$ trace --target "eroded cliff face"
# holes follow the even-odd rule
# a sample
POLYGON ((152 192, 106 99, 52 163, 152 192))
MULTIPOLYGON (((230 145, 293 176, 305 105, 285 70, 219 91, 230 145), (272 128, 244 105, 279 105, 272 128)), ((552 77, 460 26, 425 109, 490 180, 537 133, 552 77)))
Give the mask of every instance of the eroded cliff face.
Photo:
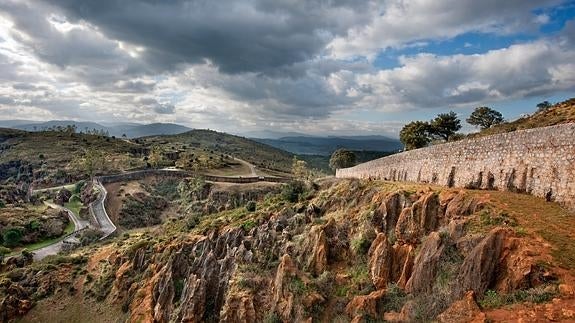
POLYGON ((532 245, 517 233, 511 218, 497 212, 488 202, 460 191, 439 191, 423 187, 416 191, 355 180, 327 181, 303 203, 276 202, 271 208, 264 208, 247 222, 234 222, 231 215, 224 212, 219 226, 195 231, 174 233, 174 227, 164 228, 158 235, 140 235, 138 243, 128 239, 106 254, 91 271, 100 275, 84 285, 84 295, 98 298, 127 312, 131 322, 171 322, 342 321, 385 318, 390 321, 409 321, 437 318, 449 322, 468 321, 483 317, 474 298, 490 289, 504 294, 548 284, 550 293, 555 293, 553 282, 557 278, 551 269, 541 265, 541 256, 532 245))

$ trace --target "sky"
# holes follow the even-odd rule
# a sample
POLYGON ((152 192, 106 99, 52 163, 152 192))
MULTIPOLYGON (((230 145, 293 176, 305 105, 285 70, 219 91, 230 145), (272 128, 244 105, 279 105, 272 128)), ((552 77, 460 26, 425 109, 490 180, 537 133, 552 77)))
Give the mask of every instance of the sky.
MULTIPOLYGON (((1 0, 0 5, 0 120, 76 120, 102 122, 173 122, 196 128, 206 128, 235 133, 269 130, 298 132, 317 135, 386 135, 396 137, 402 126, 413 120, 427 120, 442 112, 455 111, 464 120, 477 106, 489 106, 501 112, 509 120, 534 111, 536 104, 544 100, 556 102, 575 96, 575 1, 539 0, 390 0, 384 1, 342 0, 1 0)), ((466 125, 463 131, 472 131, 473 127, 466 125)))

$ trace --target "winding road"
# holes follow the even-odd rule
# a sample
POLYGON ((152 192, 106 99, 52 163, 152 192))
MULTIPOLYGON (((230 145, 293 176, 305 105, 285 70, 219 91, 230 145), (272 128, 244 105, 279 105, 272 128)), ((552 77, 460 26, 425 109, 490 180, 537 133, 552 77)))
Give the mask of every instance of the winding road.
POLYGON ((100 229, 104 234, 100 240, 107 238, 115 232, 117 228, 111 220, 108 215, 105 209, 105 200, 107 196, 107 191, 103 185, 101 184, 99 180, 95 179, 93 183, 96 188, 101 192, 97 200, 90 204, 90 212, 93 217, 96 221, 100 229))
POLYGON ((73 239, 74 235, 85 228, 89 227, 89 222, 81 219, 76 216, 72 211, 64 207, 48 202, 44 202, 44 204, 52 208, 66 211, 70 220, 74 223, 74 231, 65 238, 45 247, 32 251, 34 254, 34 260, 37 261, 42 259, 46 257, 46 256, 58 254, 62 249, 64 242, 73 239))

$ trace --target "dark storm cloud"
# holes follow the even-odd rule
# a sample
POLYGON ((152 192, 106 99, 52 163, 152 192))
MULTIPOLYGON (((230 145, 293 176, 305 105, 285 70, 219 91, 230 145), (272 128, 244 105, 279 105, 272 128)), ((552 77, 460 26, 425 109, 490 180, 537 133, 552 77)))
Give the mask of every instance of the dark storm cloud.
POLYGON ((223 73, 259 72, 271 73, 279 68, 310 59, 320 53, 335 34, 345 33, 350 24, 356 23, 360 16, 358 12, 365 11, 364 1, 240 1, 232 0, 210 1, 205 0, 183 1, 100 0, 96 1, 62 0, 46 0, 51 4, 61 8, 69 19, 84 20, 99 27, 109 37, 145 47, 143 55, 148 63, 161 70, 174 68, 181 63, 202 63, 206 60, 216 64, 223 73))

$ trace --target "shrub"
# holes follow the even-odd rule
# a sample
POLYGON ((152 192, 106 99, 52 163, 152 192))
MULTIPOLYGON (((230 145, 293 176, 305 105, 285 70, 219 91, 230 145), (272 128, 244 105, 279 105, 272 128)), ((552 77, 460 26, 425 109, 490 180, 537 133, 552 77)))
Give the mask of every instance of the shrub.
POLYGON ((5 202, 2 200, 0 200, 0 209, 3 208, 7 207, 6 206, 5 202))
POLYGON ((254 201, 249 201, 246 205, 246 209, 248 212, 252 212, 256 211, 256 202, 254 201))
POLYGON ((245 221, 241 226, 246 232, 249 231, 256 226, 256 225, 255 221, 250 219, 250 220, 245 221))
POLYGON ((20 241, 22 237, 22 234, 20 230, 13 228, 12 229, 8 229, 4 231, 3 236, 4 245, 7 247, 13 247, 19 244, 20 241))
POLYGON ((86 182, 84 181, 79 181, 79 182, 75 184, 73 191, 74 194, 80 194, 82 190, 86 184, 86 182))
POLYGON ((290 202, 297 202, 300 198, 300 197, 305 191, 305 185, 303 182, 299 181, 292 181, 284 185, 282 192, 282 198, 290 202))
POLYGON ((362 236, 358 238, 353 240, 352 241, 352 248, 355 253, 359 255, 366 255, 368 252, 371 245, 372 241, 366 237, 362 236))

